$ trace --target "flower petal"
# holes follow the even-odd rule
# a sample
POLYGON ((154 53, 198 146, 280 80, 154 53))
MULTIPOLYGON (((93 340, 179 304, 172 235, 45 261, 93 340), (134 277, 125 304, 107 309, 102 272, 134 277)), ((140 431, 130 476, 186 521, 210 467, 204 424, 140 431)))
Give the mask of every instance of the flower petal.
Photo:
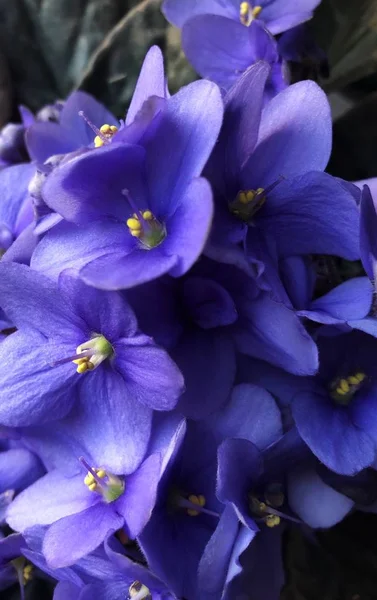
POLYGON ((116 514, 110 505, 100 502, 83 511, 63 518, 55 522, 48 530, 44 539, 43 548, 43 552, 50 567, 57 568, 65 567, 73 564, 97 548, 104 540, 110 531, 117 530, 123 525, 123 518, 116 514))
POLYGON ((147 53, 140 71, 138 79, 132 98, 131 102, 126 115, 125 124, 128 125, 133 122, 137 114, 147 99, 152 96, 165 97, 166 86, 165 83, 164 62, 162 52, 158 46, 152 46, 147 53))
POLYGON ((342 407, 337 407, 331 403, 331 399, 319 394, 302 392, 296 395, 292 406, 293 414, 299 433, 315 455, 330 469, 340 474, 353 475, 372 464, 375 456, 375 446, 371 438, 361 429, 352 422, 350 411, 342 407))
POLYGON ((318 85, 311 81, 304 81, 292 85, 280 93, 268 103, 263 112, 257 146, 253 154, 244 166, 242 178, 245 189, 256 189, 260 187, 266 187, 276 181, 280 176, 289 177, 303 174, 311 170, 321 171, 326 167, 331 151, 331 113, 327 98, 325 94, 318 85))
POLYGON ((342 520, 349 512, 352 508, 354 503, 351 499, 335 490, 323 482, 314 469, 308 469, 300 468, 288 473, 288 499, 291 507, 301 519, 311 527, 315 528, 320 527, 326 528, 331 527, 342 520))
POLYGON ((75 353, 75 346, 45 342, 39 335, 28 333, 16 332, 0 343, 0 423, 9 426, 18 426, 38 424, 64 417, 70 410, 76 398, 74 387, 77 382, 75 368, 71 363, 54 367, 53 362, 75 353))
POLYGON ((159 116, 158 128, 153 136, 146 144, 147 155, 146 162, 147 185, 150 192, 150 208, 157 218, 168 218, 182 201, 182 197, 192 179, 200 175, 216 142, 222 122, 223 114, 223 104, 220 91, 216 85, 207 81, 197 81, 183 88, 168 100, 164 109, 159 116))
POLYGON ((165 254, 176 258, 176 264, 170 269, 169 273, 174 276, 178 277, 187 272, 200 255, 205 245, 210 230, 213 214, 213 210, 212 193, 210 185, 205 178, 199 178, 191 181, 188 187, 183 194, 180 202, 174 214, 169 220, 167 236, 163 246, 163 250, 165 254))
POLYGON ((35 525, 48 525, 63 517, 82 511, 98 501, 98 497, 89 491, 83 481, 84 477, 81 473, 74 477, 67 478, 59 471, 55 470, 50 472, 18 495, 7 510, 7 522, 12 529, 22 532, 26 529, 35 525))

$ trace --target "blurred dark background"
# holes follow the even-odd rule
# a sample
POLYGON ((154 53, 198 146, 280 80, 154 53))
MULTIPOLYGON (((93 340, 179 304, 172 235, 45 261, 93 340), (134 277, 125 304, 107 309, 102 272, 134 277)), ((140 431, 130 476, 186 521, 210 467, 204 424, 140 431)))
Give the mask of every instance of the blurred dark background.
MULTIPOLYGON (((128 105, 144 55, 151 44, 158 44, 164 52, 170 89, 173 92, 196 77, 181 51, 179 33, 165 21, 160 11, 160 0, 0 0, 0 126, 11 120, 19 120, 17 106, 22 103, 35 111, 45 104, 66 96, 74 89, 81 89, 89 92, 109 107, 117 117, 122 118, 128 105)), ((327 53, 330 65, 330 77, 320 83, 329 95, 334 117, 334 141, 332 158, 328 169, 332 174, 351 180, 377 176, 377 0, 323 0, 311 24, 316 41, 327 53)), ((287 530, 284 541, 287 582, 282 595, 283 600, 377 600, 377 516, 356 512, 331 530, 318 532, 310 541, 299 528, 287 530)), ((51 598, 51 583, 36 579, 25 588, 26 600, 51 598)), ((0 594, 2 600, 17 600, 20 592, 16 587, 0 594)))

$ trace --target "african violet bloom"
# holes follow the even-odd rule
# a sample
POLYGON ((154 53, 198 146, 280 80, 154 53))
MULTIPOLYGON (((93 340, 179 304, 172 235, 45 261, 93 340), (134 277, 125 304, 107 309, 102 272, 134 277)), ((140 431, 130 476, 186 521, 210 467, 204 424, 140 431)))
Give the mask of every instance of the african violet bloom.
POLYGON ((167 272, 177 277, 187 271, 200 254, 206 241, 211 223, 213 210, 211 189, 207 181, 199 177, 216 140, 222 121, 222 101, 218 88, 209 82, 199 81, 186 87, 165 102, 153 125, 153 135, 147 136, 144 147, 113 142, 83 155, 53 170, 47 179, 43 190, 44 198, 48 205, 70 222, 61 223, 46 235, 37 248, 32 261, 33 267, 55 277, 65 268, 73 268, 86 283, 106 290, 128 288, 157 277, 167 272))
POLYGON ((28 193, 28 186, 36 168, 31 164, 27 163, 8 167, 0 171, 0 192, 1 196, 0 211, 0 252, 2 256, 11 246, 16 238, 20 236, 25 229, 33 221, 33 214, 31 202, 28 193))
POLYGON ((281 435, 281 423, 280 412, 271 396, 264 390, 255 386, 246 385, 236 387, 228 404, 219 411, 211 415, 207 421, 189 422, 185 437, 177 440, 174 458, 170 461, 159 486, 157 503, 149 522, 139 538, 139 542, 151 569, 168 584, 177 596, 193 600, 198 597, 208 600, 212 598, 229 598, 227 589, 238 570, 233 563, 246 548, 254 537, 254 533, 239 525, 236 513, 221 503, 216 496, 217 448, 224 439, 238 435, 252 441, 262 450, 281 435))
POLYGON ((247 27, 256 19, 260 20, 272 34, 277 34, 287 30, 311 18, 313 10, 318 6, 320 0, 276 0, 265 0, 244 2, 239 0, 165 0, 162 9, 167 19, 176 26, 181 27, 196 15, 219 15, 247 27))
MULTIPOLYGON (((44 476, 17 496, 7 510, 7 522, 14 530, 22 532, 36 525, 49 525, 41 547, 49 568, 59 568, 69 566, 93 551, 113 532, 123 528, 127 536, 132 539, 139 535, 150 517, 155 502, 158 482, 163 471, 163 461, 169 460, 169 440, 160 451, 136 458, 131 446, 120 439, 112 440, 113 432, 108 431, 105 423, 100 436, 97 430, 103 425, 94 406, 94 422, 86 422, 85 415, 80 410, 46 431, 42 428, 32 428, 29 441, 39 448, 41 456, 55 466, 44 476)), ((123 426, 132 427, 130 422, 123 426)), ((137 430, 131 429, 134 435, 137 430)))
POLYGON ((317 343, 321 360, 318 374, 314 377, 295 377, 261 361, 243 361, 242 372, 246 380, 263 386, 274 394, 287 416, 287 420, 291 422, 292 416, 300 435, 316 457, 329 469, 341 475, 354 475, 375 462, 377 437, 375 412, 376 408, 375 356, 377 345, 376 338, 357 330, 340 334, 336 328, 330 326, 324 329, 317 339, 317 343))
POLYGON ((240 24, 221 16, 203 15, 189 20, 184 26, 182 32, 182 45, 186 56, 199 74, 217 83, 222 90, 227 90, 235 83, 246 69, 258 61, 263 60, 270 64, 271 69, 264 93, 264 101, 268 100, 287 87, 288 83, 287 77, 288 73, 285 64, 280 60, 277 44, 269 32, 259 22, 254 22, 247 28, 240 24))
POLYGON ((225 99, 225 116, 221 134, 205 173, 213 186, 216 209, 211 243, 215 247, 218 260, 228 261, 229 248, 240 242, 244 244, 247 257, 279 298, 281 284, 276 276, 279 260, 292 256, 315 254, 332 254, 353 260, 359 257, 358 238, 359 215, 354 193, 340 181, 322 172, 326 165, 331 151, 331 119, 329 106, 325 95, 315 83, 308 81, 295 84, 280 93, 262 110, 263 90, 268 70, 267 64, 261 62, 251 67, 231 89, 225 99))
POLYGON ((89 423, 97 417, 99 423, 109 422, 114 436, 125 443, 129 453, 142 457, 149 439, 152 410, 172 410, 183 389, 183 380, 179 370, 163 349, 157 347, 150 338, 138 332, 135 316, 125 300, 116 293, 104 293, 87 287, 81 282, 63 273, 58 285, 23 264, 8 263, 0 265, 0 303, 18 330, 0 344, 2 367, 0 374, 1 387, 0 402, 0 422, 10 426, 30 425, 57 419, 66 416, 76 402, 81 407, 89 423), (92 398, 96 398, 94 411, 92 398))

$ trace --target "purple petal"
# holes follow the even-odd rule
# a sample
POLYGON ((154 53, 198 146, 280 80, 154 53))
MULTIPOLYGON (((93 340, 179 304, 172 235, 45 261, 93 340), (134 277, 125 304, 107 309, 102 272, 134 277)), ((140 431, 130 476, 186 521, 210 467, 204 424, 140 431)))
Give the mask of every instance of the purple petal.
POLYGON ((179 397, 184 392, 184 380, 181 372, 165 350, 154 345, 149 338, 145 338, 140 344, 131 345, 132 340, 119 341, 114 344, 115 357, 114 364, 114 369, 120 373, 124 379, 129 395, 137 401, 154 410, 171 410, 175 407, 179 397))
POLYGON ((267 294, 263 294, 257 299, 249 303, 247 322, 243 321, 242 326, 236 330, 236 340, 239 351, 263 360, 297 375, 307 375, 314 374, 318 368, 318 353, 316 345, 293 311, 285 306, 270 299, 267 294))
POLYGON ((119 529, 123 524, 123 518, 116 514, 110 505, 100 502, 83 511, 63 518, 55 522, 48 530, 45 537, 43 545, 43 552, 46 558, 48 565, 54 568, 59 568, 71 565, 97 548, 104 540, 106 536, 110 531, 119 529))
MULTIPOLYGON (((126 144, 118 145, 114 143, 84 154, 53 170, 46 180, 43 189, 43 197, 47 205, 67 220, 80 224, 85 224, 93 220, 112 217, 124 222, 133 212, 123 192, 126 189, 141 208, 148 206, 144 188, 142 168, 144 161, 145 153, 143 148, 126 144)), ((128 231, 125 224, 125 231, 128 231)))
POLYGON ((7 167, 0 171, 0 190, 1 194, 0 213, 0 223, 9 227, 12 233, 16 225, 16 221, 19 213, 28 193, 28 185, 35 172, 35 165, 31 164, 21 164, 7 167))
MULTIPOLYGON (((86 226, 78 226, 72 223, 62 222, 47 233, 38 245, 32 257, 31 264, 32 268, 43 272, 51 278, 57 279, 60 273, 67 269, 73 269, 78 274, 79 270, 100 257, 109 256, 110 263, 114 260, 114 266, 119 256, 123 257, 135 247, 135 239, 130 236, 128 229, 123 223, 118 223, 110 219, 91 223, 86 226)), ((105 271, 103 278, 107 275, 105 271)))
POLYGON ((180 399, 177 407, 180 412, 189 418, 198 419, 204 418, 219 408, 226 401, 234 381, 235 373, 235 355, 234 346, 230 338, 219 331, 211 330, 203 331, 196 329, 183 335, 173 355, 184 376, 186 390, 180 399))
POLYGON ((217 495, 221 502, 234 504, 237 514, 244 525, 257 532, 258 527, 251 515, 247 504, 248 492, 255 488, 263 472, 263 465, 262 456, 259 450, 250 441, 243 439, 236 439, 228 438, 219 446, 218 453, 217 495))
POLYGON ((181 90, 167 101, 165 109, 160 115, 158 128, 153 137, 146 145, 147 155, 146 164, 147 182, 150 193, 150 208, 158 218, 169 217, 182 201, 182 197, 192 179, 200 175, 207 161, 219 134, 223 116, 223 104, 220 92, 216 85, 207 81, 197 81, 181 89, 181 90))
POLYGON ((145 101, 152 96, 165 97, 165 83, 164 62, 162 52, 158 46, 154 46, 149 49, 144 60, 133 95, 130 105, 127 112, 125 123, 128 125, 133 122, 137 114, 141 109, 145 101))
POLYGON ((104 124, 119 126, 119 122, 114 117, 106 108, 93 97, 81 91, 74 91, 68 98, 64 104, 60 117, 60 125, 69 131, 71 136, 75 140, 76 148, 80 146, 88 146, 92 144, 96 135, 91 129, 79 113, 82 111, 85 115, 95 126, 99 128, 104 124))
POLYGON ((0 453, 0 493, 11 489, 17 492, 27 487, 44 474, 44 471, 40 461, 34 454, 25 448, 14 448, 0 453))
POLYGON ((354 503, 351 499, 338 492, 323 482, 317 474, 315 470, 300 468, 288 474, 288 495, 289 503, 291 507, 301 519, 311 527, 315 528, 319 527, 326 528, 331 527, 342 520, 349 512, 352 508, 354 503))
POLYGON ((91 506, 98 501, 98 496, 90 492, 84 483, 85 473, 68 478, 58 471, 52 471, 19 494, 9 507, 7 515, 7 523, 16 531, 22 531, 35 525, 48 525, 63 517, 82 511, 91 506))
POLYGON ((226 179, 236 186, 240 169, 243 164, 250 156, 257 142, 259 125, 262 111, 264 87, 270 70, 267 62, 259 61, 246 70, 229 91, 225 97, 225 109, 224 120, 219 140, 215 147, 210 161, 211 181, 220 182, 215 186, 219 189, 226 190, 226 179), (231 152, 226 150, 231 148, 231 152))
POLYGON ((268 103, 263 112, 259 133, 258 144, 253 154, 244 166, 242 176, 244 189, 266 187, 276 181, 280 176, 289 177, 300 175, 312 170, 322 171, 326 167, 331 151, 331 113, 327 98, 324 92, 313 81, 304 81, 292 85, 279 94, 268 103))
POLYGON ((137 330, 137 321, 134 313, 129 305, 123 295, 116 292, 105 292, 88 286, 78 279, 70 276, 69 271, 64 271, 59 278, 59 288, 70 301, 75 313, 79 315, 88 326, 92 332, 96 331, 102 334, 111 342, 123 337, 126 338, 135 335, 137 330), (121 320, 118 315, 122 315, 121 320))
POLYGON ((358 232, 359 224, 359 211, 352 195, 334 178, 324 173, 311 172, 299 177, 281 182, 271 193, 266 204, 266 210, 258 217, 258 225, 264 229, 265 233, 274 239, 280 255, 305 254, 327 254, 341 256, 350 260, 355 260, 359 258, 358 232))
POLYGON ((164 241, 163 250, 166 255, 176 258, 176 263, 169 271, 171 275, 178 277, 185 273, 193 264, 197 260, 205 245, 210 230, 213 213, 212 191, 210 186, 206 179, 202 178, 198 178, 193 180, 183 194, 177 208, 167 224, 168 230, 166 240, 164 241))
POLYGON ((377 238, 376 234, 377 228, 377 212, 369 187, 364 185, 362 190, 362 194, 360 206, 360 250, 363 267, 372 282, 375 278, 376 274, 375 269, 377 258, 377 238))
POLYGON ((36 424, 64 417, 70 410, 76 398, 74 387, 77 382, 77 376, 74 365, 70 363, 54 367, 53 362, 74 354, 77 344, 57 344, 50 342, 46 342, 44 338, 31 333, 16 332, 6 338, 0 345, 0 361, 2 367, 0 371, 0 423, 4 425, 17 426, 36 424))
POLYGON ((211 428, 223 439, 228 437, 243 438, 248 440, 261 450, 273 443, 282 435, 282 424, 280 411, 271 395, 263 388, 250 384, 244 383, 234 387, 230 401, 210 418, 211 428))
POLYGON ((67 581, 60 581, 56 587, 54 591, 53 600, 79 600, 80 595, 81 591, 81 587, 71 582, 67 581))
MULTIPOLYGON (((69 130, 56 123, 48 122, 35 122, 26 132, 25 139, 28 152, 32 160, 41 166, 49 158, 56 155, 69 153, 77 149, 82 144, 77 144, 75 135, 69 130)), ((91 134, 93 140, 95 134, 91 134)))
POLYGON ((116 508, 117 512, 123 515, 125 522, 124 526, 127 534, 131 539, 135 539, 141 532, 150 518, 153 509, 156 501, 158 483, 159 483, 161 468, 161 458, 157 453, 147 458, 137 471, 126 478, 125 491, 116 504, 116 508))
POLYGON ((239 20, 239 4, 238 0, 232 0, 229 2, 224 2, 221 0, 164 0, 162 10, 166 18, 173 24, 180 28, 182 27, 187 20, 192 18, 197 15, 202 14, 214 14, 221 15, 239 20))
POLYGON ((0 268, 0 305, 12 323, 18 328, 31 328, 38 331, 46 338, 64 338, 67 342, 86 328, 84 322, 73 312, 59 293, 56 284, 43 275, 24 265, 13 263, 1 263, 0 268))
POLYGON ((352 422, 352 413, 344 407, 338 407, 332 404, 331 399, 325 396, 313 393, 300 392, 295 398, 292 406, 293 414, 299 433, 315 455, 330 469, 340 474, 347 475, 352 475, 369 466, 373 462, 375 455, 375 445, 369 436, 352 422))
POLYGON ((114 290, 127 289, 156 279, 173 268, 177 261, 177 257, 165 254, 165 245, 163 241, 160 246, 149 250, 137 248, 125 256, 125 252, 117 254, 113 253, 105 254, 96 258, 84 266, 80 271, 80 277, 88 284, 101 289, 110 290, 114 290))
MULTIPOLYGON (((254 36, 250 33, 248 28, 241 23, 222 16, 206 14, 202 14, 189 20, 184 24, 182 32, 182 45, 186 56, 197 72, 202 76, 216 82, 220 87, 227 89, 236 82, 239 77, 248 67, 259 59, 264 59, 264 53, 258 54, 256 45, 259 31, 258 26, 252 28, 254 36)), ((270 37, 266 31, 265 37, 270 37)))
POLYGON ((28 265, 30 264, 31 258, 38 242, 38 238, 35 233, 34 223, 32 223, 24 229, 4 254, 2 258, 2 262, 16 262, 28 265))
MULTIPOLYGON (((312 12, 304 12, 302 7, 300 5, 300 13, 297 9, 296 3, 294 7, 294 12, 275 18, 273 18, 267 22, 267 18, 263 15, 263 10, 261 16, 266 20, 266 24, 270 32, 275 35, 291 29, 297 25, 304 22, 309 20, 312 16, 312 12)), ((319 2, 310 2, 313 4, 317 4, 319 2)), ((286 10, 289 11, 289 5, 286 10)), ((279 4, 276 1, 275 4, 279 4)))
POLYGON ((310 306, 309 310, 298 313, 303 316, 306 316, 314 321, 327 324, 336 323, 340 321, 351 321, 354 319, 362 319, 368 315, 372 304, 373 292, 373 288, 370 280, 366 277, 357 277, 344 282, 332 290, 327 294, 315 300, 310 306))
POLYGON ((139 465, 144 457, 149 441, 152 417, 152 411, 139 402, 133 393, 136 388, 130 388, 119 373, 104 364, 94 371, 82 375, 79 392, 80 402, 66 420, 66 424, 76 439, 86 447, 96 466, 102 466, 116 474, 123 474, 132 473, 139 465))
POLYGON ((223 597, 222 595, 232 555, 233 548, 239 532, 239 524, 237 516, 231 507, 226 507, 220 518, 219 522, 205 549, 200 561, 198 571, 198 584, 200 591, 200 598, 203 600, 217 600, 223 597))
POLYGON ((206 278, 193 276, 188 278, 184 283, 183 296, 191 317, 196 324, 203 329, 210 329, 231 324, 236 321, 238 316, 235 304, 229 293, 220 285, 216 282, 206 278))

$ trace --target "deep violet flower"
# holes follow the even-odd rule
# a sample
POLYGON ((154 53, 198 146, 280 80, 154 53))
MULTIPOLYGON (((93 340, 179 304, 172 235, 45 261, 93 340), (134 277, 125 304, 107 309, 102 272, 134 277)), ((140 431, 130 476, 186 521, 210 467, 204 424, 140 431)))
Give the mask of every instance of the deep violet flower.
POLYGON ((181 27, 190 19, 197 15, 219 15, 245 26, 249 26, 255 18, 264 23, 268 30, 273 34, 277 34, 287 30, 311 18, 313 11, 321 0, 300 0, 299 4, 296 0, 266 0, 243 2, 239 0, 165 0, 162 9, 167 19, 176 26, 181 27))
POLYGON ((57 419, 66 416, 76 402, 82 412, 82 418, 89 423, 98 422, 109 427, 119 444, 124 443, 137 462, 144 454, 149 438, 152 414, 152 409, 169 410, 174 407, 183 388, 183 379, 179 370, 164 350, 156 346, 150 338, 138 332, 135 316, 125 300, 116 293, 100 293, 68 275, 62 275, 58 285, 26 266, 13 263, 0 264, 0 304, 19 331, 9 336, 0 344, 1 368, 0 422, 10 426, 30 425, 57 419))
POLYGON ((167 100, 159 114, 154 134, 145 142, 145 147, 116 143, 92 151, 54 170, 47 179, 43 189, 46 203, 71 223, 63 222, 47 234, 38 246, 32 260, 33 267, 43 271, 50 276, 57 276, 64 268, 73 268, 86 283, 104 289, 128 288, 157 277, 167 272, 177 277, 186 272, 201 253, 211 226, 213 206, 211 189, 207 181, 199 177, 216 140, 221 125, 223 109, 219 89, 211 82, 201 81, 189 85, 167 100))

